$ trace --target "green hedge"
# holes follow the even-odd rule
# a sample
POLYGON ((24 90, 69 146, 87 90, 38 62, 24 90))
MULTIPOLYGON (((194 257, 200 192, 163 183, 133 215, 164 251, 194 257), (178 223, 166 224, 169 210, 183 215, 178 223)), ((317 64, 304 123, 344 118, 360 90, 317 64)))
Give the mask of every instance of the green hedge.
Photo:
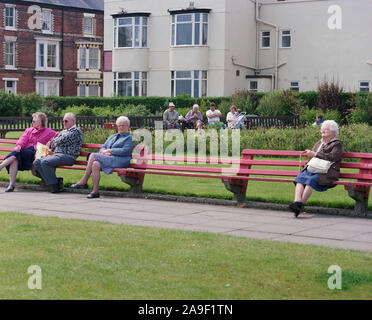
MULTIPOLYGON (((244 130, 240 131, 240 152, 244 149, 284 150, 302 150, 311 149, 316 142, 321 138, 320 132, 318 127, 309 126, 304 128, 299 129, 285 128, 287 129, 268 128, 259 128, 252 130, 244 130)), ((339 139, 343 142, 343 152, 353 152, 372 153, 372 148, 370 134, 370 127, 365 124, 357 124, 340 127, 339 139)), ((112 132, 111 130, 97 129, 84 134, 84 143, 103 143, 112 132)), ((232 130, 226 129, 229 133, 229 140, 228 144, 229 156, 232 152, 232 147, 231 136, 232 130)), ((187 151, 187 131, 186 129, 183 138, 183 151, 187 151)), ((165 151, 167 147, 174 143, 175 138, 171 141, 164 141, 163 146, 165 151)), ((210 151, 210 139, 208 136, 206 150, 208 155, 210 151)), ((153 138, 153 143, 152 147, 155 151, 155 143, 154 134, 152 134, 153 138)), ((195 152, 198 153, 198 140, 195 144, 196 149, 195 152)), ((169 134, 165 130, 164 135, 169 134)))

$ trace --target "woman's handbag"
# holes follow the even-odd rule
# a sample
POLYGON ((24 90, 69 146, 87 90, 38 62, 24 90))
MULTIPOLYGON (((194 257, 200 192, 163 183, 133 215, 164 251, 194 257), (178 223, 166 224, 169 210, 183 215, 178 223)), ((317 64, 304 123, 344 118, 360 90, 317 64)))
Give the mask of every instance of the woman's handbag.
POLYGON ((317 158, 318 157, 313 157, 307 164, 307 171, 311 173, 327 173, 332 164, 332 162, 325 160, 317 158))

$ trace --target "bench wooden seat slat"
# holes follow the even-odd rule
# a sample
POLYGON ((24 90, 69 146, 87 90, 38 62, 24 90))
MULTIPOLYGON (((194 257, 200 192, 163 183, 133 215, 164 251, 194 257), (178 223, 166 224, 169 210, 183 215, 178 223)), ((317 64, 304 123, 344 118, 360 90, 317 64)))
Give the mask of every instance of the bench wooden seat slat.
MULTIPOLYGON (((241 159, 223 158, 204 158, 181 156, 181 157, 145 154, 146 149, 142 147, 135 147, 130 167, 125 169, 119 168, 113 169, 123 181, 131 186, 130 192, 142 192, 142 186, 145 175, 150 174, 169 176, 178 176, 200 178, 214 178, 221 179, 227 190, 233 192, 235 201, 245 202, 248 181, 279 182, 292 183, 299 171, 299 167, 306 164, 306 158, 300 162, 301 151, 243 149, 241 159), (263 156, 274 157, 274 159, 253 159, 257 156, 263 156), (218 164, 223 166, 213 167, 218 164), (285 157, 281 160, 277 160, 281 157, 285 157), (228 167, 222 165, 232 165, 228 167)), ((343 185, 351 197, 356 200, 355 211, 356 215, 366 215, 368 208, 368 198, 370 189, 372 185, 372 153, 354 153, 348 152, 343 154, 343 159, 341 166, 340 180, 333 184, 338 185, 343 185)), ((89 149, 96 153, 102 144, 83 144, 82 150, 80 154, 84 159, 78 158, 73 166, 61 166, 57 168, 75 170, 85 170, 87 163, 86 158, 89 149)), ((0 139, 0 144, 15 144, 17 140, 11 139, 0 139)), ((13 151, 12 147, 0 146, 0 151, 13 151)), ((4 159, 6 155, 1 155, 0 160, 4 159)))

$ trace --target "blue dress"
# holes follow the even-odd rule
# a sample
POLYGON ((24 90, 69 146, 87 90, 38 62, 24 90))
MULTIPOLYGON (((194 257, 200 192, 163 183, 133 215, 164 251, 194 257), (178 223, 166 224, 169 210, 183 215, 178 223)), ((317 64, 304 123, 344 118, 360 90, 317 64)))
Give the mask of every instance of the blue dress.
MULTIPOLYGON (((21 148, 19 152, 13 151, 6 156, 5 159, 9 158, 11 156, 15 156, 18 161, 18 170, 20 171, 29 170, 32 168, 33 162, 35 158, 35 152, 36 152, 33 146, 29 146, 31 147, 25 149, 21 148)), ((9 174, 9 172, 10 165, 9 164, 6 168, 9 174)))
POLYGON ((131 135, 128 132, 124 134, 114 134, 109 137, 100 149, 100 152, 107 149, 112 149, 112 156, 103 155, 102 153, 97 153, 93 154, 95 158, 100 164, 102 171, 106 174, 111 174, 114 168, 125 168, 129 167, 133 149, 134 145, 133 140, 131 135))
POLYGON ((308 185, 318 192, 322 192, 326 191, 330 187, 319 185, 319 174, 317 173, 312 173, 308 172, 305 168, 296 178, 295 177, 294 184, 300 183, 304 185, 308 185))

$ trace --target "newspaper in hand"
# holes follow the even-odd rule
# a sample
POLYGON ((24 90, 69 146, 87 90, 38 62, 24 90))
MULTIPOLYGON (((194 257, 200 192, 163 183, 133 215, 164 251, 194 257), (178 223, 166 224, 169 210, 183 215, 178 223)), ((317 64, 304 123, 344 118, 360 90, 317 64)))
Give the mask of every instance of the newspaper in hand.
POLYGON ((49 152, 50 149, 45 145, 39 142, 37 142, 36 148, 35 159, 40 159, 45 157, 48 156, 49 152))

